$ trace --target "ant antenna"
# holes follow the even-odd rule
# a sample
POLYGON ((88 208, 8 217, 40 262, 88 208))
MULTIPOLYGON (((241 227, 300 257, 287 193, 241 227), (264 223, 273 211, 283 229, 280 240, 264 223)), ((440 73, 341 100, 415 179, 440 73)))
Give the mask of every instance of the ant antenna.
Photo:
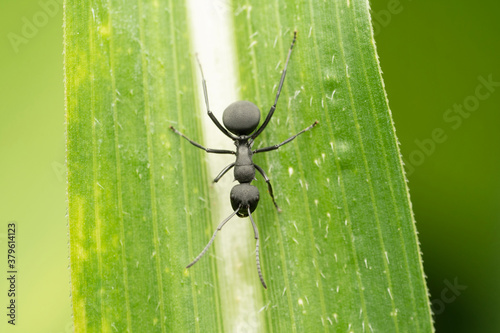
POLYGON ((247 208, 248 210, 248 214, 250 218, 254 231, 256 242, 256 261, 258 273, 261 282, 264 288, 267 289, 267 287, 262 275, 261 271, 259 253, 259 240, 258 231, 255 223, 253 219, 251 213, 249 205, 247 208))
POLYGON ((222 229, 222 228, 233 216, 237 214, 241 207, 241 203, 238 207, 231 215, 221 222, 215 231, 212 237, 206 246, 200 254, 195 258, 193 262, 186 266, 186 268, 189 268, 195 264, 207 251, 213 242, 215 238, 218 231, 222 229))

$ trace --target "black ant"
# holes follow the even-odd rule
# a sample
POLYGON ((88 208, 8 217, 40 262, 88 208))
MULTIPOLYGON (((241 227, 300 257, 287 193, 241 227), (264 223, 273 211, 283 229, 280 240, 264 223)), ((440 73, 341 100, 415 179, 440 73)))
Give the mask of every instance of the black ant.
POLYGON ((256 168, 264 178, 267 184, 270 195, 277 210, 281 211, 274 198, 272 187, 269 179, 264 170, 252 161, 253 154, 275 150, 294 139, 299 135, 313 128, 318 123, 317 121, 297 134, 278 144, 272 146, 251 150, 254 141, 263 131, 269 123, 274 113, 281 92, 292 50, 296 40, 296 31, 294 35, 276 95, 275 101, 262 125, 254 132, 260 122, 260 111, 256 105, 248 101, 238 101, 229 105, 223 113, 224 128, 210 111, 206 83, 201 65, 198 58, 197 59, 201 74, 205 101, 208 115, 221 132, 233 140, 236 147, 236 151, 206 148, 191 140, 172 126, 170 127, 174 132, 187 140, 195 146, 204 150, 208 153, 225 154, 236 154, 236 161, 225 167, 214 179, 214 183, 218 182, 228 171, 234 167, 234 178, 240 183, 232 188, 230 195, 231 204, 234 212, 219 224, 212 237, 204 249, 186 268, 193 266, 206 252, 214 240, 218 231, 235 215, 243 218, 249 216, 253 227, 256 241, 256 260, 259 277, 263 286, 267 289, 261 272, 259 254, 259 239, 257 227, 251 214, 256 209, 259 199, 259 190, 250 183, 255 179, 256 168))

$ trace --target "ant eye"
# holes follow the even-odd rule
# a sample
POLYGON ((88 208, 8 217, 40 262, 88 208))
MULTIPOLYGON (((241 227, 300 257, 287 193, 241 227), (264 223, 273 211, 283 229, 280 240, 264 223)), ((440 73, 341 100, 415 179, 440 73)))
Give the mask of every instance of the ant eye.
POLYGON ((223 122, 225 127, 231 132, 237 135, 247 135, 253 132, 257 127, 259 123, 260 119, 260 111, 256 105, 248 101, 238 101, 229 105, 225 110, 223 114, 223 122))

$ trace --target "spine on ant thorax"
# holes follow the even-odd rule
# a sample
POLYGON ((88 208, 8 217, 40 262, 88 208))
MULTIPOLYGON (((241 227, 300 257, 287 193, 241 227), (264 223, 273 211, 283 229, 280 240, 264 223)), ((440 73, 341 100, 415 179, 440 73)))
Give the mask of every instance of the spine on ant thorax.
POLYGON ((242 142, 237 145, 236 160, 234 170, 234 176, 237 181, 241 183, 249 183, 255 179, 255 169, 254 165, 252 161, 252 151, 247 142, 242 142))

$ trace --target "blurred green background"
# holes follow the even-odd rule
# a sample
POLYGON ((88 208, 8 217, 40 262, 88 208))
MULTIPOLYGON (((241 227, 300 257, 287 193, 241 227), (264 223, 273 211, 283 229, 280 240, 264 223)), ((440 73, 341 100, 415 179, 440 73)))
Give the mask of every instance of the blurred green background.
MULTIPOLYGON (((437 332, 499 332, 500 270, 497 257, 500 246, 500 146, 500 19, 500 3, 490 0, 473 5, 468 1, 449 1, 373 0, 372 6, 378 50, 388 95, 403 155, 406 161, 412 199, 435 316, 437 332), (499 83, 486 87, 479 77, 499 83)), ((18 324, 14 330, 6 324, 4 309, 1 314, 0 332, 72 332, 69 294, 68 245, 65 193, 64 97, 62 63, 62 8, 59 4, 45 10, 38 0, 2 0, 0 4, 0 190, 0 251, 5 254, 7 222, 18 222, 18 324), (39 24, 30 30, 25 20, 39 24)), ((5 309, 7 284, 3 276, 0 280, 0 308, 5 309)), ((6 272, 6 261, 1 261, 0 270, 6 272)))

